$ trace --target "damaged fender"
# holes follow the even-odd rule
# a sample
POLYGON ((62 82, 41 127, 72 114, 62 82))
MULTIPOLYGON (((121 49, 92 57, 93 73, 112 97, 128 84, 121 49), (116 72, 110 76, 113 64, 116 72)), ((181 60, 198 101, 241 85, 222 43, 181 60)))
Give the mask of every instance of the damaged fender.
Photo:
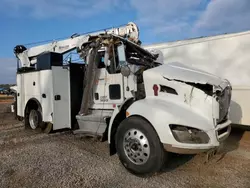
POLYGON ((219 143, 214 132, 215 126, 209 122, 209 120, 191 110, 188 107, 179 105, 170 101, 165 100, 161 98, 162 99, 150 97, 145 99, 134 102, 127 110, 127 113, 130 115, 127 117, 134 116, 140 116, 144 118, 149 121, 156 131, 158 135, 160 140, 163 144, 167 144, 181 148, 185 148, 202 149, 198 147, 201 145, 203 149, 208 149, 219 145, 219 143), (203 131, 207 133, 209 137, 209 143, 205 144, 179 143, 174 137, 171 131, 170 126, 172 124, 186 126, 198 129, 203 131))

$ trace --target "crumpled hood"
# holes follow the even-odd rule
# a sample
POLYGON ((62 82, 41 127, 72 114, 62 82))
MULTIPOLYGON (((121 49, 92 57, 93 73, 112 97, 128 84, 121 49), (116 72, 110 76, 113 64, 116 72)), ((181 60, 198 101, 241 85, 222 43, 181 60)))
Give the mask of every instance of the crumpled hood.
POLYGON ((204 71, 190 67, 187 66, 177 62, 172 63, 164 64, 163 64, 159 66, 152 69, 146 70, 149 71, 153 72, 156 74, 160 74, 165 78, 170 80, 174 80, 188 82, 204 84, 208 84, 218 86, 222 84, 224 85, 225 83, 225 80, 224 80, 219 77, 204 71))

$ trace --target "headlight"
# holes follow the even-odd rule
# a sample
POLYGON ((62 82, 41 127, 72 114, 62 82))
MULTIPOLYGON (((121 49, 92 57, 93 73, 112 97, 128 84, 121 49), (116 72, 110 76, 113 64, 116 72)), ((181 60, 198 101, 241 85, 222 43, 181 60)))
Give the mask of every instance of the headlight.
POLYGON ((174 137, 178 142, 185 143, 199 144, 203 144, 208 143, 210 139, 209 138, 207 134, 203 131, 198 129, 193 128, 181 125, 176 125, 172 124, 171 123, 170 128, 174 137))

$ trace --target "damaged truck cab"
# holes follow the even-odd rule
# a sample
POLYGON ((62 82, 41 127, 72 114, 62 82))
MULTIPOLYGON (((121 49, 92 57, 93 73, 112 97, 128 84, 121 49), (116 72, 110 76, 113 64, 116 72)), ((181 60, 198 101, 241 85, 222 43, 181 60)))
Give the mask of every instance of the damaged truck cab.
POLYGON ((24 118, 25 126, 34 129, 41 127, 49 132, 50 130, 71 129, 75 133, 101 137, 103 141, 108 140, 111 155, 117 153, 122 164, 126 169, 135 174, 149 174, 159 171, 163 165, 167 152, 172 152, 184 154, 194 154, 218 148, 221 142, 229 136, 231 130, 228 115, 231 99, 231 86, 228 81, 205 72, 177 63, 165 64, 159 61, 160 54, 150 52, 141 47, 138 38, 138 30, 135 24, 131 23, 124 27, 111 30, 110 32, 96 33, 84 36, 75 37, 58 42, 35 47, 27 50, 24 46, 16 46, 14 51, 22 66, 18 68, 17 81, 17 115, 24 118), (66 65, 62 62, 62 55, 76 49, 84 64, 70 63, 66 65))
MULTIPOLYGON (((148 54, 140 55, 141 58, 135 57, 131 58, 127 43, 126 55, 121 55, 126 57, 127 64, 123 64, 121 73, 127 77, 130 64, 143 65, 149 64, 153 66, 146 66, 135 73, 136 77, 137 90, 131 99, 124 99, 124 102, 116 108, 112 115, 109 125, 108 136, 112 155, 116 150, 123 165, 132 172, 137 174, 153 172, 159 170, 163 163, 166 152, 172 152, 182 154, 195 154, 212 150, 216 150, 229 135, 231 130, 231 122, 228 118, 231 100, 231 92, 232 88, 229 81, 203 71, 194 68, 188 67, 180 63, 172 63, 164 64, 157 59, 160 54, 151 54, 155 58, 146 58, 148 54), (130 59, 138 59, 136 63, 130 59)), ((137 46, 136 54, 145 53, 144 50, 137 46)), ((134 74, 132 70, 130 74, 134 74)))

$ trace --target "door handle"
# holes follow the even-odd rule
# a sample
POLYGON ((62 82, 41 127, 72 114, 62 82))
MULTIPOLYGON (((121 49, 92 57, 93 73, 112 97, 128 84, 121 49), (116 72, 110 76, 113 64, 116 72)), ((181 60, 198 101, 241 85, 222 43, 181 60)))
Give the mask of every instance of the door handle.
POLYGON ((56 100, 61 100, 61 96, 59 95, 55 95, 54 98, 56 100))

